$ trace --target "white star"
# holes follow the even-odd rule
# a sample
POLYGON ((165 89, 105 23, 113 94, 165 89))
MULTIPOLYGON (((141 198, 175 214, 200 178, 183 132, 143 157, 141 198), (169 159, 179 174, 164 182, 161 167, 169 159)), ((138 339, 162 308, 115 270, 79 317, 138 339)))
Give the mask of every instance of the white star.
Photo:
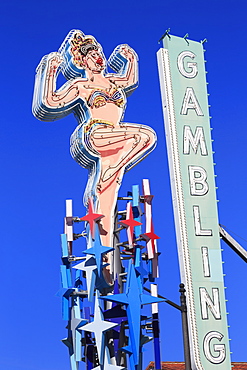
POLYGON ((80 306, 79 297, 77 297, 71 309, 70 329, 72 333, 72 337, 73 349, 75 356, 75 357, 78 362, 81 358, 81 334, 79 331, 83 330, 82 326, 88 321, 86 320, 81 318, 80 315, 80 306))
POLYGON ((93 370, 122 370, 125 368, 121 366, 117 366, 110 363, 110 358, 107 346, 105 349, 105 360, 103 365, 101 366, 102 365, 95 367, 97 368, 93 368, 93 370))
POLYGON ((104 346, 105 338, 105 332, 109 330, 118 325, 117 323, 111 323, 107 321, 104 321, 103 314, 100 306, 99 297, 99 293, 100 292, 96 291, 95 304, 94 317, 94 321, 83 326, 83 330, 91 332, 94 332, 96 343, 100 365, 102 365, 104 361, 104 352, 105 344, 104 346))
POLYGON ((86 279, 88 294, 88 300, 91 301, 93 300, 93 295, 95 286, 96 274, 97 267, 96 263, 95 258, 89 255, 87 255, 86 258, 86 260, 72 267, 75 269, 81 270, 86 272, 86 279))

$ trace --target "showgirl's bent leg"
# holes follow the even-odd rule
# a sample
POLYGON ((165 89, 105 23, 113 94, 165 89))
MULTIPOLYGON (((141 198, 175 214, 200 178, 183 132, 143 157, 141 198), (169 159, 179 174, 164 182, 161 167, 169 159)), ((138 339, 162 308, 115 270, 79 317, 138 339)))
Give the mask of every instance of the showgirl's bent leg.
POLYGON ((101 221, 101 228, 102 241, 105 246, 112 247, 112 236, 114 221, 114 211, 120 185, 126 168, 132 167, 145 157, 154 148, 156 141, 156 134, 152 129, 146 126, 126 123, 114 128, 99 125, 91 132, 90 139, 91 146, 101 155, 101 172, 97 190, 98 204, 98 208, 97 212, 101 213, 105 216, 101 221))
POLYGON ((154 146, 156 141, 156 136, 154 131, 150 128, 146 126, 130 124, 125 124, 117 128, 106 129, 99 126, 98 129, 94 130, 91 135, 91 142, 94 148, 100 153, 102 160, 102 170, 100 182, 103 183, 108 180, 123 167, 131 167, 144 158, 154 146))

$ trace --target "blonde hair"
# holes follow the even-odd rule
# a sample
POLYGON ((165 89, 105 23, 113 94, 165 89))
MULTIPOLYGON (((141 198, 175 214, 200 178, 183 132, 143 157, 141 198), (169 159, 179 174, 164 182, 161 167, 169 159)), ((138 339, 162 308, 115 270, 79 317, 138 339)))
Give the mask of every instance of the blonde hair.
POLYGON ((74 33, 74 38, 70 40, 71 44, 71 48, 70 51, 73 57, 73 62, 76 66, 84 68, 82 67, 86 66, 84 64, 83 58, 87 55, 88 51, 92 50, 96 50, 100 47, 96 41, 93 37, 82 37, 85 35, 78 33, 74 33))

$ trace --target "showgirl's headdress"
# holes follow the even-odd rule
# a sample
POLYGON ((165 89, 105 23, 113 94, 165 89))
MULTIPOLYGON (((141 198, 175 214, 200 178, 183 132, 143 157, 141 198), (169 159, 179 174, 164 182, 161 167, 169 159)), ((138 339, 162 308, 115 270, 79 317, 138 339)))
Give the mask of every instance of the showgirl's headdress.
POLYGON ((85 35, 82 31, 77 29, 78 30, 73 30, 69 32, 58 51, 64 59, 64 63, 61 67, 62 72, 67 80, 72 79, 78 77, 86 77, 85 70, 85 66, 83 62, 83 58, 87 55, 88 51, 93 50, 102 50, 101 46, 92 35, 85 35))
POLYGON ((99 44, 96 41, 92 36, 86 36, 81 33, 75 33, 73 38, 71 40, 71 53, 73 56, 75 65, 82 67, 84 66, 83 61, 83 57, 85 57, 90 50, 96 50, 99 48, 99 44))

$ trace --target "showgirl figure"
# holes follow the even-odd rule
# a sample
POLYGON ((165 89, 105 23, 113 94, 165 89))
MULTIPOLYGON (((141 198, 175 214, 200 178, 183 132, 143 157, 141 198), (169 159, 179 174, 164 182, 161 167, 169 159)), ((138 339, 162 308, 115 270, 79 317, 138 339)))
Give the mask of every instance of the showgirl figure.
POLYGON ((138 84, 138 57, 132 48, 124 44, 117 46, 108 60, 108 64, 115 73, 108 73, 106 69, 107 63, 101 46, 93 36, 84 35, 81 30, 72 30, 65 39, 58 52, 53 52, 43 57, 37 68, 33 104, 33 114, 39 119, 45 121, 55 121, 73 112, 79 124, 71 136, 71 155, 82 167, 87 168, 89 172, 88 181, 84 196, 84 203, 86 207, 89 199, 93 199, 94 211, 105 216, 100 221, 101 238, 103 246, 112 247, 113 241, 114 211, 120 186, 124 173, 132 168, 152 151, 156 144, 156 133, 149 127, 144 125, 122 122, 126 106, 126 98, 134 91, 138 84), (56 89, 56 83, 59 73, 63 74, 68 81, 60 88, 56 89))

